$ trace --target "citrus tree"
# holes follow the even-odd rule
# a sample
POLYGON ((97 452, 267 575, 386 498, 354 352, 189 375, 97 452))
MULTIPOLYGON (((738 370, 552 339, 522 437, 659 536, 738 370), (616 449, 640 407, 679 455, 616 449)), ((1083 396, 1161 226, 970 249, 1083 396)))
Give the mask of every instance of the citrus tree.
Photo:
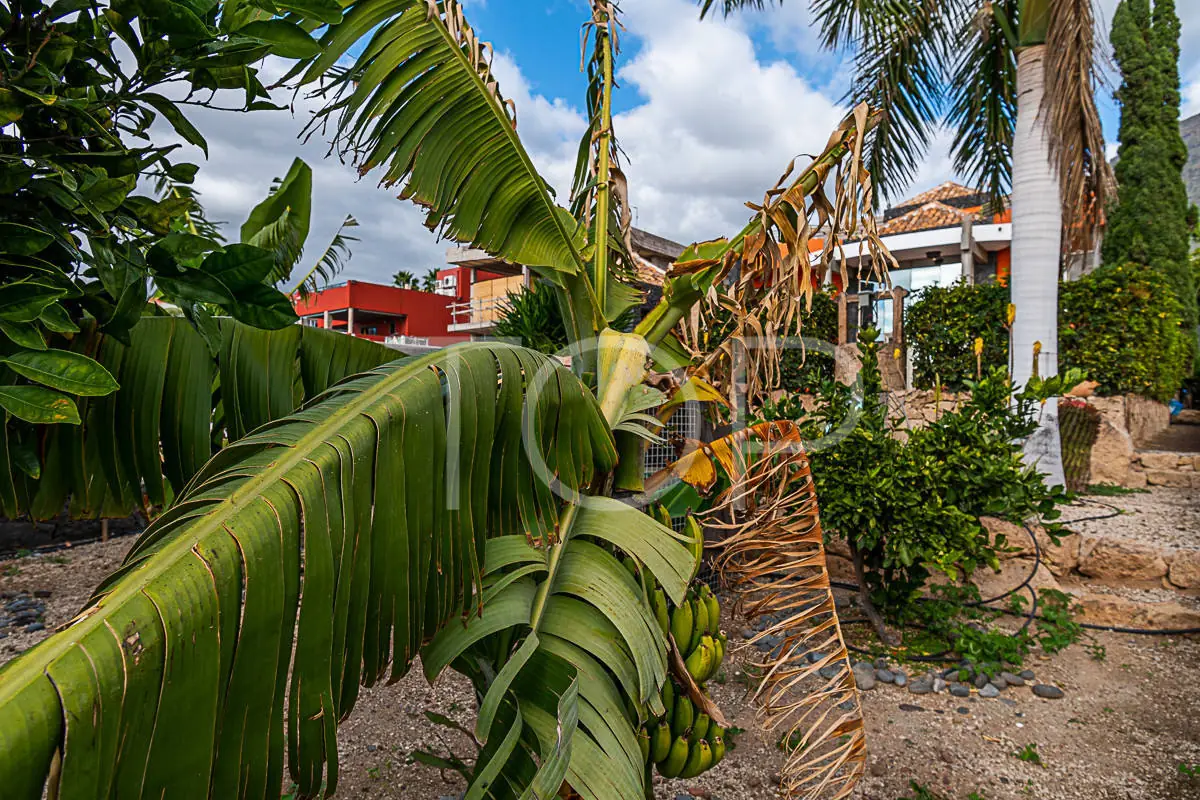
MULTIPOLYGON (((588 122, 568 209, 559 205, 517 137, 514 114, 490 70, 489 55, 454 0, 295 0, 168 3, 193 29, 261 43, 295 62, 284 82, 327 99, 312 128, 329 129, 339 151, 425 209, 432 231, 532 269, 556 296, 569 342, 560 359, 497 343, 464 345, 419 358, 372 365, 373 353, 339 354, 323 337, 307 348, 298 327, 267 334, 224 323, 218 367, 226 446, 195 469, 176 469, 170 439, 186 428, 193 444, 218 427, 201 398, 186 415, 176 393, 144 394, 143 386, 171 386, 171 338, 163 359, 162 335, 121 343, 119 404, 145 429, 129 479, 141 487, 168 477, 162 512, 74 621, 0 670, 0 782, 11 797, 275 797, 287 769, 300 797, 334 794, 338 783, 337 723, 352 711, 360 686, 403 675, 418 656, 428 678, 450 666, 471 678, 480 702, 468 797, 641 798, 650 785, 638 727, 663 715, 667 676, 679 680, 695 704, 713 711, 682 661, 685 646, 657 614, 659 593, 680 609, 698 565, 699 544, 617 497, 642 489, 642 451, 661 422, 646 412, 719 395, 697 372, 676 331, 701 300, 734 310, 737 341, 766 340, 787 327, 820 280, 837 237, 870 225, 870 177, 861 164, 861 144, 874 119, 863 106, 845 120, 821 155, 798 174, 791 166, 737 235, 690 246, 667 273, 661 303, 629 334, 610 324, 641 301, 629 237, 629 204, 611 117, 618 23, 613 3, 594 0, 587 26, 588 122), (809 250, 809 233, 820 228, 826 246, 809 250)), ((745 591, 770 594, 760 608, 792 617, 791 638, 823 647, 825 659, 811 665, 794 646, 779 656, 766 698, 769 720, 789 725, 787 787, 810 796, 847 795, 863 765, 861 720, 829 590, 811 482, 794 429, 769 425, 711 444, 706 462, 668 469, 709 493, 742 526, 733 566, 745 591), (794 699, 803 680, 828 667, 835 672, 807 702, 794 699), (734 455, 740 445, 756 439, 768 448, 749 460, 734 455), (748 516, 741 492, 772 488, 748 516), (768 533, 789 519, 773 548, 768 533), (811 759, 824 743, 832 755, 811 759)), ((82 15, 142 45, 155 34, 155 4, 76 3, 82 15)), ((172 335, 188 341, 192 330, 173 319, 172 335)))

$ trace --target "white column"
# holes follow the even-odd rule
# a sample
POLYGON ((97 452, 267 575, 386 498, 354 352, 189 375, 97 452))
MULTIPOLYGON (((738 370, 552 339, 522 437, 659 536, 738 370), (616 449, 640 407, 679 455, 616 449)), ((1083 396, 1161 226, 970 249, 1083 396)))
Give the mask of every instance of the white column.
POLYGON ((327 330, 331 328, 331 312, 327 310, 323 314, 323 328, 327 330))
POLYGON ((347 333, 352 336, 354 336, 355 309, 351 306, 347 311, 348 315, 347 320, 347 333))

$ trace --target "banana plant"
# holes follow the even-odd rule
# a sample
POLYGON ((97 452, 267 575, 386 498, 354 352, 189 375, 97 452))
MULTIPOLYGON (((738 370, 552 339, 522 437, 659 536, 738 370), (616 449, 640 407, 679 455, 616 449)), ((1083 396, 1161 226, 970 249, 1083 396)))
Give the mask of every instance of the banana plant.
MULTIPOLYGON (((273 365, 257 370, 247 402, 225 396, 225 372, 243 369, 233 359, 221 370, 224 414, 251 412, 226 447, 196 471, 74 621, 0 670, 0 784, 14 797, 276 797, 286 768, 301 798, 334 794, 338 784, 337 723, 352 711, 360 687, 403 674, 418 656, 430 680, 449 667, 471 678, 480 704, 474 738, 482 749, 469 774, 468 799, 578 796, 592 800, 639 800, 651 788, 637 730, 664 711, 660 693, 674 667, 650 597, 653 585, 678 606, 698 568, 696 545, 626 501, 641 486, 642 452, 661 420, 647 412, 718 394, 693 368, 675 330, 702 302, 738 306, 742 330, 772 335, 814 288, 836 243, 870 221, 870 178, 861 167, 861 142, 875 118, 863 107, 847 118, 814 163, 768 190, 745 229, 731 238, 692 245, 668 272, 662 301, 631 334, 615 331, 611 323, 641 300, 629 238, 630 206, 611 112, 619 26, 615 3, 593 0, 586 30, 589 118, 568 209, 558 205, 516 134, 515 113, 492 74, 488 54, 455 0, 351 0, 338 3, 243 0, 222 4, 221 26, 288 45, 296 60, 283 82, 326 99, 312 126, 333 131, 333 147, 425 210, 431 231, 531 269, 545 280, 563 310, 569 344, 561 360, 503 345, 473 344, 373 368, 327 388, 288 416, 274 414, 299 396, 273 365), (810 252, 810 236, 819 228, 826 245, 810 252), (619 558, 641 565, 636 580, 619 558)), ((818 540, 811 566, 824 570, 818 540)), ((147 448, 143 477, 157 464, 147 448)))

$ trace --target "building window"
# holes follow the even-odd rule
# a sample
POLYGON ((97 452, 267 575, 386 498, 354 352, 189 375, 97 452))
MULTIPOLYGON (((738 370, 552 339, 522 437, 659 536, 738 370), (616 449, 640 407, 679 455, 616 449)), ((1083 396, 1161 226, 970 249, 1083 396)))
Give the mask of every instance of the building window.
POLYGON ((367 326, 362 329, 362 333, 365 335, 378 335, 378 330, 376 326, 367 326))

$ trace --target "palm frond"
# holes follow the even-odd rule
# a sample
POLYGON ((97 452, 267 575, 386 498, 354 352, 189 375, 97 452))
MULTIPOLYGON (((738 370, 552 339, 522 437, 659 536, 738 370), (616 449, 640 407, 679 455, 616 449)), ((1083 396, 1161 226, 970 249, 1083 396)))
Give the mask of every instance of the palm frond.
POLYGON ((989 193, 994 205, 999 206, 1011 190, 1012 149, 1016 115, 1016 53, 1008 39, 1000 13, 1008 20, 1016 19, 1018 0, 995 0, 983 7, 964 27, 958 38, 962 47, 949 82, 947 121, 956 134, 952 146, 955 170, 989 193))
POLYGON ((359 239, 346 233, 347 229, 359 227, 359 222, 351 215, 347 215, 322 254, 308 271, 293 287, 289 294, 297 294, 302 298, 306 298, 311 294, 320 290, 322 286, 330 283, 343 269, 351 257, 351 243, 360 241, 359 239))
POLYGON ((422 0, 356 0, 345 4, 343 22, 329 27, 321 38, 321 54, 299 63, 290 76, 304 85, 326 80, 319 93, 331 99, 310 124, 310 131, 332 122, 336 147, 352 157, 362 174, 382 168, 382 185, 404 184, 402 195, 427 209, 427 226, 442 235, 534 269, 554 281, 581 268, 580 232, 567 211, 555 205, 548 184, 538 173, 516 134, 516 121, 509 103, 503 98, 490 67, 491 47, 477 38, 455 0, 433 3, 422 0), (353 49, 359 53, 350 69, 338 70, 335 65, 353 49))
MULTIPOLYGON (((334 793, 339 779, 336 723, 350 713, 362 685, 403 673, 424 644, 455 619, 469 620, 427 647, 427 671, 458 632, 507 623, 506 607, 534 593, 525 575, 484 582, 506 563, 503 548, 489 548, 488 539, 509 534, 525 560, 557 577, 551 601, 603 609, 583 616, 596 625, 608 613, 620 631, 645 645, 654 633, 639 631, 648 609, 629 604, 631 587, 581 585, 578 575, 591 569, 587 538, 622 536, 607 527, 622 511, 608 506, 581 510, 573 525, 559 530, 559 506, 544 476, 555 475, 564 491, 574 493, 613 466, 616 451, 593 397, 566 369, 529 351, 500 346, 469 345, 390 365, 332 387, 315 402, 227 447, 201 470, 174 506, 145 532, 122 566, 71 624, 0 669, 0 781, 14 800, 59 797, 278 797, 285 761, 302 798, 334 793), (578 527, 578 545, 549 560, 527 542, 567 541, 578 527)), ((563 742, 578 719, 589 725, 568 681, 550 712, 535 693, 562 685, 526 673, 515 696, 536 740, 524 740, 550 778, 577 768, 580 781, 612 766, 581 737, 563 742)), ((648 563, 668 587, 680 565, 669 537, 621 541, 648 563)), ((654 694, 661 652, 634 651, 639 702, 654 694)), ((574 635, 569 617, 545 611, 533 626, 539 636, 574 635)), ((600 647, 607 641, 607 629, 594 635, 600 647)))
POLYGON ((263 331, 229 320, 219 320, 219 349, 214 355, 194 327, 179 317, 145 317, 130 331, 128 345, 89 330, 78 336, 74 346, 87 349, 113 374, 122 388, 113 394, 80 402, 83 425, 66 430, 33 431, 40 460, 40 476, 35 479, 13 468, 5 456, 0 480, 17 483, 10 508, 6 500, 6 516, 56 517, 69 501, 72 518, 125 517, 135 508, 147 509, 164 505, 180 492, 218 448, 269 422, 284 417, 340 380, 394 360, 398 354, 381 345, 314 328, 292 326, 276 331, 263 331))
POLYGON ((1042 112, 1047 120, 1053 163, 1058 172, 1063 212, 1064 246, 1074 250, 1092 250, 1096 233, 1102 225, 1104 209, 1115 186, 1115 180, 1106 156, 1102 128, 1095 98, 1100 79, 1095 61, 1095 26, 1093 5, 1087 0, 1059 0, 1049 4, 1045 93, 1042 112))
POLYGON ((240 231, 241 241, 274 252, 275 266, 267 281, 272 284, 287 280, 300 261, 310 230, 313 180, 311 167, 301 159, 295 158, 284 178, 274 181, 266 198, 252 209, 240 231))
MULTIPOLYGON (((763 10, 771 0, 720 0, 719 5, 717 0, 698 0, 701 10, 701 18, 705 18, 713 6, 717 5, 726 17, 737 11, 748 9, 763 10)), ((782 0, 779 1, 782 6, 782 0)))
POLYGON ((852 15, 849 4, 828 0, 818 0, 813 7, 828 46, 850 46, 854 48, 855 77, 846 99, 856 103, 864 102, 883 113, 868 145, 867 168, 874 177, 877 190, 887 197, 894 197, 915 178, 941 114, 948 69, 958 44, 953 37, 960 29, 957 4, 931 0, 909 3, 865 3, 852 15))
POLYGON ((769 616, 773 621, 745 646, 771 635, 782 642, 760 667, 765 677, 755 694, 764 728, 778 733, 787 757, 781 784, 788 795, 816 800, 836 800, 850 796, 865 767, 865 727, 848 654, 842 635, 829 579, 814 485, 798 428, 792 422, 769 422, 750 427, 696 450, 649 480, 654 487, 675 476, 707 494, 723 479, 726 486, 706 515, 706 526, 718 532, 716 564, 724 580, 740 597, 739 604, 749 620, 769 616))

